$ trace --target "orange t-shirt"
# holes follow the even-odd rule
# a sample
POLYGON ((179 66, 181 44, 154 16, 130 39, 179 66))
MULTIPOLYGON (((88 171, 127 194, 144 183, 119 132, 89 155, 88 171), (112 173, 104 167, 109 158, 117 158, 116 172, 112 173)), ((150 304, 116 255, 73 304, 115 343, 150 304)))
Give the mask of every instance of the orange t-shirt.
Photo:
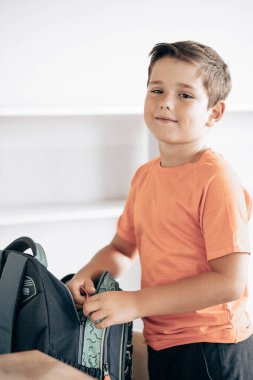
MULTIPOLYGON (((249 195, 242 187, 235 173, 222 156, 209 149, 202 153, 198 161, 177 167, 165 168, 160 166, 160 157, 149 162, 139 168, 133 178, 130 190, 123 213, 118 220, 117 232, 122 238, 138 247, 141 265, 141 288, 152 287, 167 284, 211 270, 208 261, 233 252, 250 252, 250 248, 248 236, 248 223, 250 215, 251 201, 249 195)), ((225 343, 238 342, 247 338, 253 331, 249 316, 246 310, 247 292, 247 287, 239 300, 192 312, 178 314, 148 317, 144 318, 144 334, 147 344, 156 350, 178 345, 195 342, 221 342, 225 343)))

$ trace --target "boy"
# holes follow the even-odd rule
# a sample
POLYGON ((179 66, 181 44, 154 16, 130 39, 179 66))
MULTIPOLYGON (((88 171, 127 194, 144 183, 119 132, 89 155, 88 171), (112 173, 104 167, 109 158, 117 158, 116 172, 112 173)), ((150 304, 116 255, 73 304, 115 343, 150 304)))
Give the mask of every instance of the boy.
POLYGON ((134 175, 125 208, 118 222, 117 232, 110 244, 98 252, 91 261, 76 274, 69 285, 76 303, 100 328, 133 320, 140 317, 144 319, 144 336, 148 346, 150 380, 210 379, 245 380, 253 378, 253 347, 252 326, 245 308, 247 297, 247 270, 250 250, 247 231, 251 202, 247 192, 243 189, 232 169, 222 157, 206 146, 205 138, 215 123, 221 119, 225 109, 225 100, 231 88, 230 76, 227 66, 213 49, 197 42, 184 41, 171 44, 164 43, 158 44, 152 49, 144 114, 146 124, 158 141, 161 156, 140 167, 134 175), (110 292, 96 295, 85 301, 80 294, 80 286, 84 286, 88 293, 94 293, 94 282, 105 269, 117 277, 131 265, 139 250, 142 274, 140 291, 110 292))

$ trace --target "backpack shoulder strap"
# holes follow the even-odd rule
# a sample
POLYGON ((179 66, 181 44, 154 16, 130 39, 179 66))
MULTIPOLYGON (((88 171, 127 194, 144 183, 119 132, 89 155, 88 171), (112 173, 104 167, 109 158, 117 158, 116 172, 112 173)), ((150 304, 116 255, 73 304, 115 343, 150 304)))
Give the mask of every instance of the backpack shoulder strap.
POLYGON ((2 262, 3 255, 3 251, 0 251, 0 278, 1 276, 2 262))
POLYGON ((6 263, 5 263, 0 280, 0 348, 0 354, 9 353, 11 352, 12 338, 13 325, 14 321, 16 308, 19 296, 20 289, 22 285, 21 283, 28 258, 22 255, 12 252, 10 252, 7 257, 6 263))
POLYGON ((33 256, 43 265, 47 268, 47 260, 46 255, 44 250, 40 244, 34 242, 31 238, 27 237, 21 237, 15 240, 4 249, 7 250, 11 250, 20 252, 24 252, 28 249, 31 249, 32 251, 33 256))

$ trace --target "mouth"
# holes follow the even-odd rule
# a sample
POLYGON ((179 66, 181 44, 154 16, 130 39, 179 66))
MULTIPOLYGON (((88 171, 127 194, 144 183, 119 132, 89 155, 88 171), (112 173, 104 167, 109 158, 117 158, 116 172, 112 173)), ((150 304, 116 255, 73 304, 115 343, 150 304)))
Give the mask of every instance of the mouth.
POLYGON ((171 118, 165 117, 155 117, 155 119, 159 121, 167 123, 165 122, 172 122, 176 123, 177 121, 171 118))

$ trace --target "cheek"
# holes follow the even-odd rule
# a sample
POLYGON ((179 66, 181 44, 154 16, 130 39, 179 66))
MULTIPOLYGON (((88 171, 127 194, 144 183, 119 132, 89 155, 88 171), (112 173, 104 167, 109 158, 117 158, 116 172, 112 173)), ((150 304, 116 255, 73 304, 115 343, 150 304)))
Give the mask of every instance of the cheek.
POLYGON ((201 117, 202 119, 202 111, 199 107, 192 105, 188 105, 182 110, 183 109, 179 110, 179 111, 184 119, 193 122, 199 120, 201 117))
POLYGON ((184 119, 185 126, 191 127, 189 128, 188 129, 189 133, 191 134, 197 132, 195 133, 199 133, 199 130, 203 128, 206 123, 206 120, 205 115, 203 115, 200 111, 196 110, 195 112, 188 113, 186 117, 184 119))
POLYGON ((147 108, 149 107, 149 99, 148 95, 146 95, 144 103, 144 113, 146 109, 147 108))
POLYGON ((144 121, 147 127, 149 127, 150 121, 149 123, 150 118, 147 113, 145 108, 144 110, 144 121))
POLYGON ((151 104, 151 103, 147 97, 146 98, 144 104, 144 119, 145 121, 149 119, 151 114, 152 109, 151 104))

